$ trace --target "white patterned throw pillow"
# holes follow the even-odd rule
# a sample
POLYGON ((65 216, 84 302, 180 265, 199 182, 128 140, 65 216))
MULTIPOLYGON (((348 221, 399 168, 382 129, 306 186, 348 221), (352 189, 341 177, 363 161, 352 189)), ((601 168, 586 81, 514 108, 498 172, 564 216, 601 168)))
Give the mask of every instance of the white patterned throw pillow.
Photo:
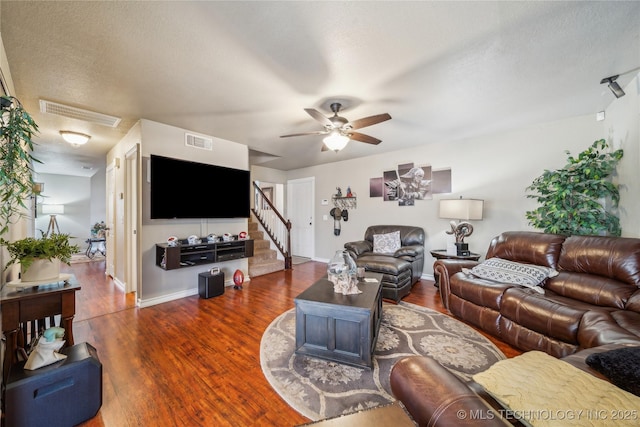
POLYGON ((401 246, 400 235, 400 231, 384 234, 378 234, 373 236, 373 252, 378 253, 388 254, 392 254, 396 252, 401 246))
POLYGON ((545 293, 541 286, 546 278, 555 276, 559 273, 551 268, 543 266, 515 262, 495 257, 488 259, 471 269, 463 269, 463 272, 473 275, 477 277, 502 283, 514 284, 531 288, 540 293, 545 293))

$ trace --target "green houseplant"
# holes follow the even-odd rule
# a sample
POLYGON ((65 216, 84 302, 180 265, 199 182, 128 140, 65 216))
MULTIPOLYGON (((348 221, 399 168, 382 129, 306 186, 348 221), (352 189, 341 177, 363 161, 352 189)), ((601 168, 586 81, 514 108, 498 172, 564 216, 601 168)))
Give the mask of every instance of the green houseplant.
POLYGON ((53 234, 49 236, 43 235, 40 239, 29 237, 11 242, 4 239, 0 239, 0 244, 6 247, 10 257, 5 266, 5 270, 14 263, 18 262, 21 266, 23 276, 36 260, 44 260, 51 261, 58 260, 69 265, 73 254, 79 251, 78 245, 71 245, 69 241, 70 236, 67 234, 53 234))
POLYGON ((21 217, 26 207, 25 202, 32 195, 34 183, 32 166, 33 162, 40 162, 31 155, 35 144, 31 139, 38 130, 38 126, 25 110, 17 98, 8 96, 0 96, 0 235, 6 234, 11 223, 21 217))
POLYGON ((605 140, 601 139, 596 141, 588 148, 574 158, 567 150, 568 162, 563 168, 553 171, 545 170, 543 174, 535 179, 527 189, 530 193, 526 197, 535 199, 540 205, 536 210, 526 212, 526 217, 531 225, 548 233, 568 235, 604 235, 621 236, 621 230, 618 216, 608 208, 617 208, 620 196, 618 186, 609 180, 623 154, 622 149, 611 152, 605 140))

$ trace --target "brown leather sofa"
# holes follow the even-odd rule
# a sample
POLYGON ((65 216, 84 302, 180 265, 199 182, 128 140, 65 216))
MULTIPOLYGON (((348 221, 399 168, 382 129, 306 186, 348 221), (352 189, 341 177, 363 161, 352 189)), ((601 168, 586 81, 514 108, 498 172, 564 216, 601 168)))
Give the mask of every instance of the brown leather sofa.
POLYGON ((436 260, 433 271, 440 276, 440 292, 444 306, 453 314, 523 351, 539 350, 556 357, 564 357, 582 349, 609 344, 640 344, 640 239, 630 238, 591 236, 566 236, 532 232, 505 232, 493 239, 484 259, 496 257, 520 263, 550 267, 558 271, 557 276, 547 278, 543 284, 544 294, 529 288, 479 278, 462 270, 472 268, 481 262, 458 260, 436 260))
MULTIPOLYGON (((410 356, 399 361, 392 369, 390 376, 390 384, 394 396, 401 401, 416 423, 420 426, 440 427, 461 426, 488 427, 520 426, 524 425, 512 414, 507 411, 475 382, 464 382, 430 357, 410 356)), ((587 365, 585 361, 590 354, 621 348, 621 344, 612 344, 579 351, 561 359, 601 379, 607 380, 604 376, 587 365)))
POLYGON ((391 225, 375 225, 367 227, 363 240, 345 243, 344 247, 355 260, 358 267, 362 267, 366 270, 382 274, 382 297, 394 301, 399 301, 410 292, 411 288, 421 277, 424 265, 424 251, 425 233, 423 228, 413 226, 391 225), (380 253, 374 252, 374 236, 390 233, 400 231, 400 248, 393 253, 380 253))

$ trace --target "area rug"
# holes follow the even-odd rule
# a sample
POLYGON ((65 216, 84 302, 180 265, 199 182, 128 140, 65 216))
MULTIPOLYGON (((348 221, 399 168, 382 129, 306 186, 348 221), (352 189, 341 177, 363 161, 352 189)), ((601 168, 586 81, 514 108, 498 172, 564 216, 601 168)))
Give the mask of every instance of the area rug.
POLYGON ((433 358, 464 380, 470 379, 473 374, 483 371, 496 362, 506 357, 486 338, 468 326, 444 314, 409 303, 401 302, 397 305, 384 303, 381 326, 374 356, 374 366, 371 370, 302 355, 295 355, 295 308, 283 313, 268 326, 263 335, 260 348, 260 360, 263 373, 271 385, 286 402, 301 414, 315 421, 382 405, 395 401, 390 389, 389 378, 391 368, 401 358, 412 355, 425 355, 433 358))

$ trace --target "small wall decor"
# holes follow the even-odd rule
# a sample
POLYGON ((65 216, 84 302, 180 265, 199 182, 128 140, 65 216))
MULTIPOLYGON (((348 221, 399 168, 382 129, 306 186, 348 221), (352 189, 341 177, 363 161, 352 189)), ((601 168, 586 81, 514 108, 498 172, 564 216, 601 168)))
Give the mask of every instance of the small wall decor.
POLYGON ((342 195, 341 187, 336 187, 337 192, 332 197, 334 208, 331 209, 330 214, 334 221, 334 236, 340 236, 341 228, 340 220, 348 221, 348 209, 355 209, 357 206, 357 201, 355 193, 352 192, 350 186, 348 186, 346 196, 342 195))

